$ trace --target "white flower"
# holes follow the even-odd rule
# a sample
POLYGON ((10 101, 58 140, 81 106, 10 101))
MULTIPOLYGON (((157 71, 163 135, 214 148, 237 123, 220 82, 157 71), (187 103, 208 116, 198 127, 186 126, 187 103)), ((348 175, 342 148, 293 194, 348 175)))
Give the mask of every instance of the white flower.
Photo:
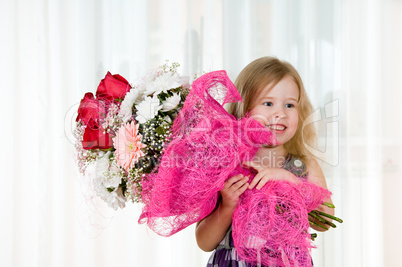
POLYGON ((117 188, 121 182, 122 178, 120 174, 120 171, 115 161, 110 162, 110 156, 111 152, 109 150, 105 155, 96 161, 96 170, 95 174, 96 184, 101 185, 106 188, 117 188))
POLYGON ((138 89, 141 95, 146 91, 146 89, 147 85, 148 85, 154 81, 154 80, 163 70, 159 68, 155 68, 157 69, 150 70, 147 74, 143 76, 140 83, 136 86, 138 89))
POLYGON ((137 99, 139 95, 140 91, 139 92, 138 88, 132 88, 126 95, 123 101, 122 101, 118 115, 122 116, 123 117, 123 121, 126 122, 132 115, 132 109, 133 105, 137 99))
POLYGON ((107 172, 108 172, 109 166, 109 157, 111 153, 109 150, 107 153, 102 156, 96 161, 95 168, 95 173, 97 182, 102 183, 107 172))
MULTIPOLYGON (((94 189, 96 193, 100 198, 104 200, 108 197, 109 193, 109 192, 103 183, 103 177, 105 176, 99 175, 98 174, 98 170, 97 170, 93 179, 93 183, 94 189)), ((96 164, 96 169, 99 169, 98 164, 96 164)))
POLYGON ((122 178, 119 174, 119 169, 115 167, 115 162, 112 162, 111 168, 109 168, 110 164, 110 160, 109 157, 111 153, 109 150, 105 155, 96 161, 94 171, 94 177, 93 181, 94 189, 97 195, 108 204, 108 206, 116 210, 119 208, 124 208, 127 199, 123 195, 121 187, 119 187, 122 178), (111 193, 108 188, 114 189, 111 193))
POLYGON ((126 197, 124 197, 122 193, 122 189, 119 187, 114 190, 115 191, 109 192, 107 188, 100 184, 95 184, 94 188, 98 196, 107 203, 109 207, 111 207, 115 210, 117 210, 117 208, 124 208, 125 206, 125 202, 127 201, 126 197))
POLYGON ((101 150, 99 150, 98 153, 97 158, 100 158, 102 157, 107 153, 101 150))
POLYGON ((122 189, 123 188, 119 187, 118 188, 108 194, 106 199, 103 199, 107 202, 108 206, 116 210, 119 208, 124 208, 125 206, 125 202, 127 201, 126 197, 123 196, 122 189))
POLYGON ((173 96, 169 97, 163 102, 163 106, 162 111, 164 112, 169 111, 177 107, 177 106, 180 102, 181 99, 180 94, 181 93, 174 93, 173 96))
POLYGON ((161 93, 162 92, 166 92, 170 89, 178 88, 182 85, 181 78, 177 73, 172 74, 171 72, 167 72, 160 75, 160 76, 156 77, 154 81, 150 83, 146 86, 145 95, 150 95, 152 94, 157 95, 161 93))
POLYGON ((107 188, 115 188, 119 187, 119 186, 121 182, 123 177, 120 174, 120 172, 110 172, 110 175, 107 176, 105 180, 104 178, 103 185, 107 188))
POLYGON ((143 101, 136 105, 137 110, 137 114, 136 119, 140 124, 145 123, 145 122, 154 118, 159 110, 163 107, 160 105, 160 101, 155 94, 152 98, 150 97, 146 97, 143 101))

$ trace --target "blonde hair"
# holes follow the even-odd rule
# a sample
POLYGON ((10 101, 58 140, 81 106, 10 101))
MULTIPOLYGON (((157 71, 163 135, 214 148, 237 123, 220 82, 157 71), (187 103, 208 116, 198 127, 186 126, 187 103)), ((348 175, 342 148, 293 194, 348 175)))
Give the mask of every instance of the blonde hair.
POLYGON ((267 85, 270 85, 269 91, 273 87, 286 76, 291 76, 299 89, 298 110, 298 124, 297 129, 294 135, 284 146, 287 152, 296 156, 304 160, 308 157, 314 156, 306 149, 306 144, 311 147, 315 147, 317 136, 315 127, 311 124, 303 128, 303 121, 313 112, 313 108, 307 94, 300 76, 296 69, 289 63, 278 59, 274 57, 262 57, 250 63, 241 71, 236 80, 235 84, 239 92, 243 99, 243 102, 231 103, 227 107, 228 112, 238 118, 242 117, 253 108, 252 106, 253 98, 259 96, 267 85))

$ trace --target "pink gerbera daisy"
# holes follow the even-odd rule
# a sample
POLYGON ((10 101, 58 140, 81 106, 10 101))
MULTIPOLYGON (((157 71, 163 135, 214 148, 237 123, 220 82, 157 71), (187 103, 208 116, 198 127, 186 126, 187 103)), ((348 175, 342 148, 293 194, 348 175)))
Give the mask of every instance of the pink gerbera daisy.
POLYGON ((138 161, 140 157, 145 155, 141 149, 146 147, 146 145, 140 142, 142 135, 138 134, 138 126, 140 126, 133 121, 130 123, 124 124, 118 131, 115 137, 113 138, 114 146, 116 150, 115 152, 117 163, 127 171, 138 161))

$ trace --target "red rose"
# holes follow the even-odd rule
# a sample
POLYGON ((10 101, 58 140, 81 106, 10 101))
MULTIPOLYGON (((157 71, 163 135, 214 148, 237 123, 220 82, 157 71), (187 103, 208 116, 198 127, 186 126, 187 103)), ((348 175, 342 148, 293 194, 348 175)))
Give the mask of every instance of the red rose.
POLYGON ((113 145, 113 141, 111 137, 106 133, 104 133, 104 129, 101 127, 91 127, 87 126, 84 133, 83 138, 82 144, 84 149, 107 149, 112 147, 113 145))
POLYGON ((125 96, 127 93, 131 88, 127 80, 118 74, 113 75, 112 76, 110 72, 108 72, 105 77, 100 83, 97 89, 96 95, 97 99, 101 99, 110 101, 123 100, 125 96))
POLYGON ((81 120, 84 125, 86 126, 83 138, 82 144, 84 149, 107 149, 112 147, 113 143, 111 137, 107 133, 103 133, 104 129, 100 126, 102 122, 106 115, 106 108, 104 103, 95 99, 92 93, 86 93, 84 97, 81 101, 80 105, 78 109, 78 115, 75 121, 81 120))
POLYGON ((106 116, 106 109, 105 105, 101 102, 95 99, 92 93, 86 93, 83 99, 81 100, 80 105, 78 109, 78 115, 76 119, 77 122, 80 118, 84 125, 89 125, 93 123, 97 123, 106 116))

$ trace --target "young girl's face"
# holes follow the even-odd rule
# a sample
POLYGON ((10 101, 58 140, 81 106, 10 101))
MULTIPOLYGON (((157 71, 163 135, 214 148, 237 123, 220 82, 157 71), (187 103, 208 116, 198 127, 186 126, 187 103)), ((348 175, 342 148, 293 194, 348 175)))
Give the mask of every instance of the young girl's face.
POLYGON ((289 141, 294 135, 297 129, 298 121, 298 112, 297 108, 299 96, 299 89, 297 85, 294 81, 291 76, 286 76, 268 91, 271 85, 267 85, 252 103, 252 109, 250 112, 250 116, 260 122, 264 126, 274 133, 279 144, 282 145, 289 141))

